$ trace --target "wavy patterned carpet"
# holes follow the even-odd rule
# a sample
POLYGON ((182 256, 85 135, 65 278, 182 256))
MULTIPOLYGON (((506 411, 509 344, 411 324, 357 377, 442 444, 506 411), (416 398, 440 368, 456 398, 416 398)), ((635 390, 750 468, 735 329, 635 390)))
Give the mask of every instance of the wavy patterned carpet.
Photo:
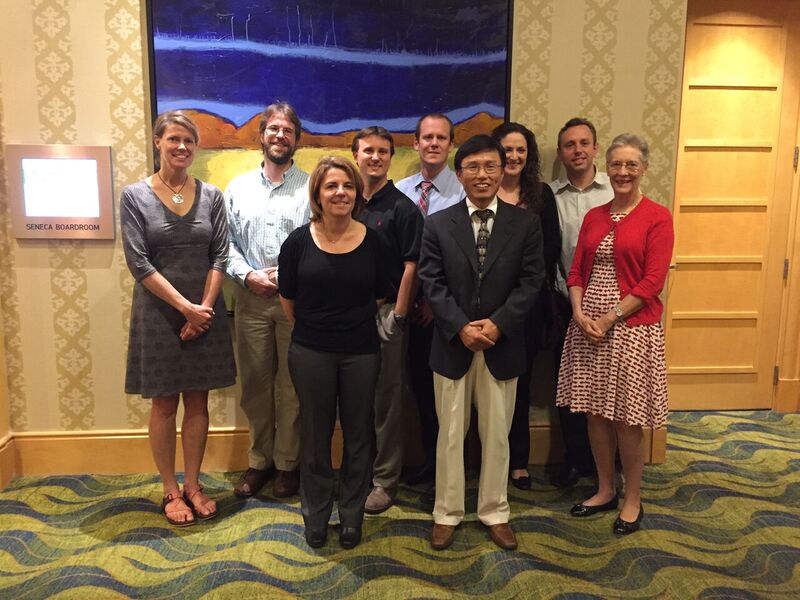
MULTIPOLYGON (((535 489, 526 494, 510 488, 514 524, 521 545, 517 552, 502 552, 492 544, 479 522, 462 523, 452 549, 438 553, 429 548, 430 518, 417 491, 404 488, 398 505, 365 523, 365 541, 352 552, 339 549, 333 530, 324 549, 311 550, 304 541, 298 502, 280 503, 268 495, 242 502, 229 493, 235 474, 213 474, 205 478, 206 488, 220 500, 221 518, 186 529, 170 529, 158 512, 159 484, 153 475, 20 478, 0 493, 0 598, 95 598, 292 597, 315 598, 663 598, 686 599, 800 598, 800 414, 750 413, 679 413, 671 415, 667 464, 646 467, 644 481, 646 516, 642 532, 619 540, 611 533, 612 513, 579 520, 567 516, 569 505, 589 494, 589 480, 565 493, 546 485, 542 471, 535 471, 535 489)), ((468 503, 474 511, 476 490, 472 481, 468 503)))

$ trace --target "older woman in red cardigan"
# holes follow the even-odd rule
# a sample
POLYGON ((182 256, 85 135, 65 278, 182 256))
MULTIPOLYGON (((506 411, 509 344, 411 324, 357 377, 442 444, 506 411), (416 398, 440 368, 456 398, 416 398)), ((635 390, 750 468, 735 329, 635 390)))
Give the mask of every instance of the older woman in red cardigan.
POLYGON ((639 529, 644 513, 641 503, 640 487, 643 468, 643 427, 660 428, 666 424, 667 398, 664 336, 661 321, 663 308, 659 295, 664 285, 672 253, 674 236, 670 211, 640 194, 639 184, 648 166, 649 150, 646 142, 634 134, 621 134, 614 139, 606 152, 607 170, 614 193, 613 201, 590 210, 584 219, 567 282, 573 313, 562 356, 556 404, 587 414, 590 441, 598 472, 597 493, 571 508, 572 516, 583 517, 620 508, 612 530, 619 535, 631 534, 639 529), (625 481, 625 493, 621 507, 615 487, 615 457, 618 447, 625 481))

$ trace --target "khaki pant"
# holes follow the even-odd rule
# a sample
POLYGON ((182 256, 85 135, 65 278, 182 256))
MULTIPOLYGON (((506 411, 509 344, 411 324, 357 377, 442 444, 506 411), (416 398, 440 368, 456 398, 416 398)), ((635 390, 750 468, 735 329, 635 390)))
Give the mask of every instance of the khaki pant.
POLYGON ((375 425, 377 452, 373 468, 373 484, 394 491, 397 487, 402 467, 404 449, 405 427, 404 415, 406 382, 406 355, 407 351, 406 334, 394 321, 393 314, 394 304, 384 304, 379 310, 377 317, 377 324, 381 345, 381 367, 375 394, 375 425))
POLYGON ((248 455, 250 468, 265 469, 272 465, 281 470, 294 470, 299 462, 300 437, 299 404, 288 370, 288 351, 292 329, 281 307, 278 295, 267 298, 259 297, 243 288, 238 288, 236 296, 235 317, 238 364, 242 392, 240 405, 248 420, 251 445, 248 455))
POLYGON ((464 439, 469 429, 471 406, 474 402, 478 416, 478 430, 482 448, 482 457, 479 483, 477 516, 484 525, 507 523, 510 517, 510 509, 507 498, 507 484, 509 465, 509 453, 508 436, 514 412, 517 378, 503 381, 493 378, 486 365, 484 355, 482 351, 474 353, 470 368, 463 378, 452 380, 434 372, 434 389, 439 428, 436 463, 436 492, 433 513, 434 523, 455 526, 463 520, 465 512, 465 482, 463 448, 464 439))

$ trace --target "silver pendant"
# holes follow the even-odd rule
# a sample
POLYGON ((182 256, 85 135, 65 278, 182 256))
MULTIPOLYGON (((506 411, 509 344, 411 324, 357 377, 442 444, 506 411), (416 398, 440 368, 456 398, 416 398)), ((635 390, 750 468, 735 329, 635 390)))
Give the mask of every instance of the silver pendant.
POLYGON ((182 204, 184 201, 184 197, 179 193, 174 193, 172 197, 172 201, 176 204, 182 204))

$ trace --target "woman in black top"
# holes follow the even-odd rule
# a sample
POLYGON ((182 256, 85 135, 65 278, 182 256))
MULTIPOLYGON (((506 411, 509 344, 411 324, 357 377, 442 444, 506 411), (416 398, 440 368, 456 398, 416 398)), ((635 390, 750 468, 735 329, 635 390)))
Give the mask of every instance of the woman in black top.
POLYGON ((328 521, 333 507, 335 479, 330 457, 331 440, 338 409, 344 440, 338 499, 341 547, 351 548, 360 543, 365 501, 371 485, 371 469, 374 456, 374 392, 380 365, 380 347, 375 318, 378 306, 389 291, 378 234, 353 218, 363 206, 362 182, 352 163, 337 157, 323 157, 309 179, 311 222, 295 230, 283 244, 279 257, 279 285, 282 306, 294 326, 289 354, 289 369, 300 403, 301 433, 301 504, 307 544, 319 548, 326 542, 328 521))
POLYGON ((525 126, 512 122, 506 122, 495 128, 491 134, 503 147, 506 153, 506 165, 498 196, 503 201, 523 207, 540 215, 543 235, 543 247, 546 276, 538 301, 526 320, 526 348, 528 367, 526 372, 518 379, 515 409, 509 436, 510 456, 510 476, 513 485, 520 489, 531 489, 531 480, 528 470, 530 443, 529 424, 530 386, 533 357, 542 346, 542 338, 545 327, 553 317, 550 306, 561 248, 560 228, 554 194, 549 186, 540 181, 540 158, 534 134, 525 126))

